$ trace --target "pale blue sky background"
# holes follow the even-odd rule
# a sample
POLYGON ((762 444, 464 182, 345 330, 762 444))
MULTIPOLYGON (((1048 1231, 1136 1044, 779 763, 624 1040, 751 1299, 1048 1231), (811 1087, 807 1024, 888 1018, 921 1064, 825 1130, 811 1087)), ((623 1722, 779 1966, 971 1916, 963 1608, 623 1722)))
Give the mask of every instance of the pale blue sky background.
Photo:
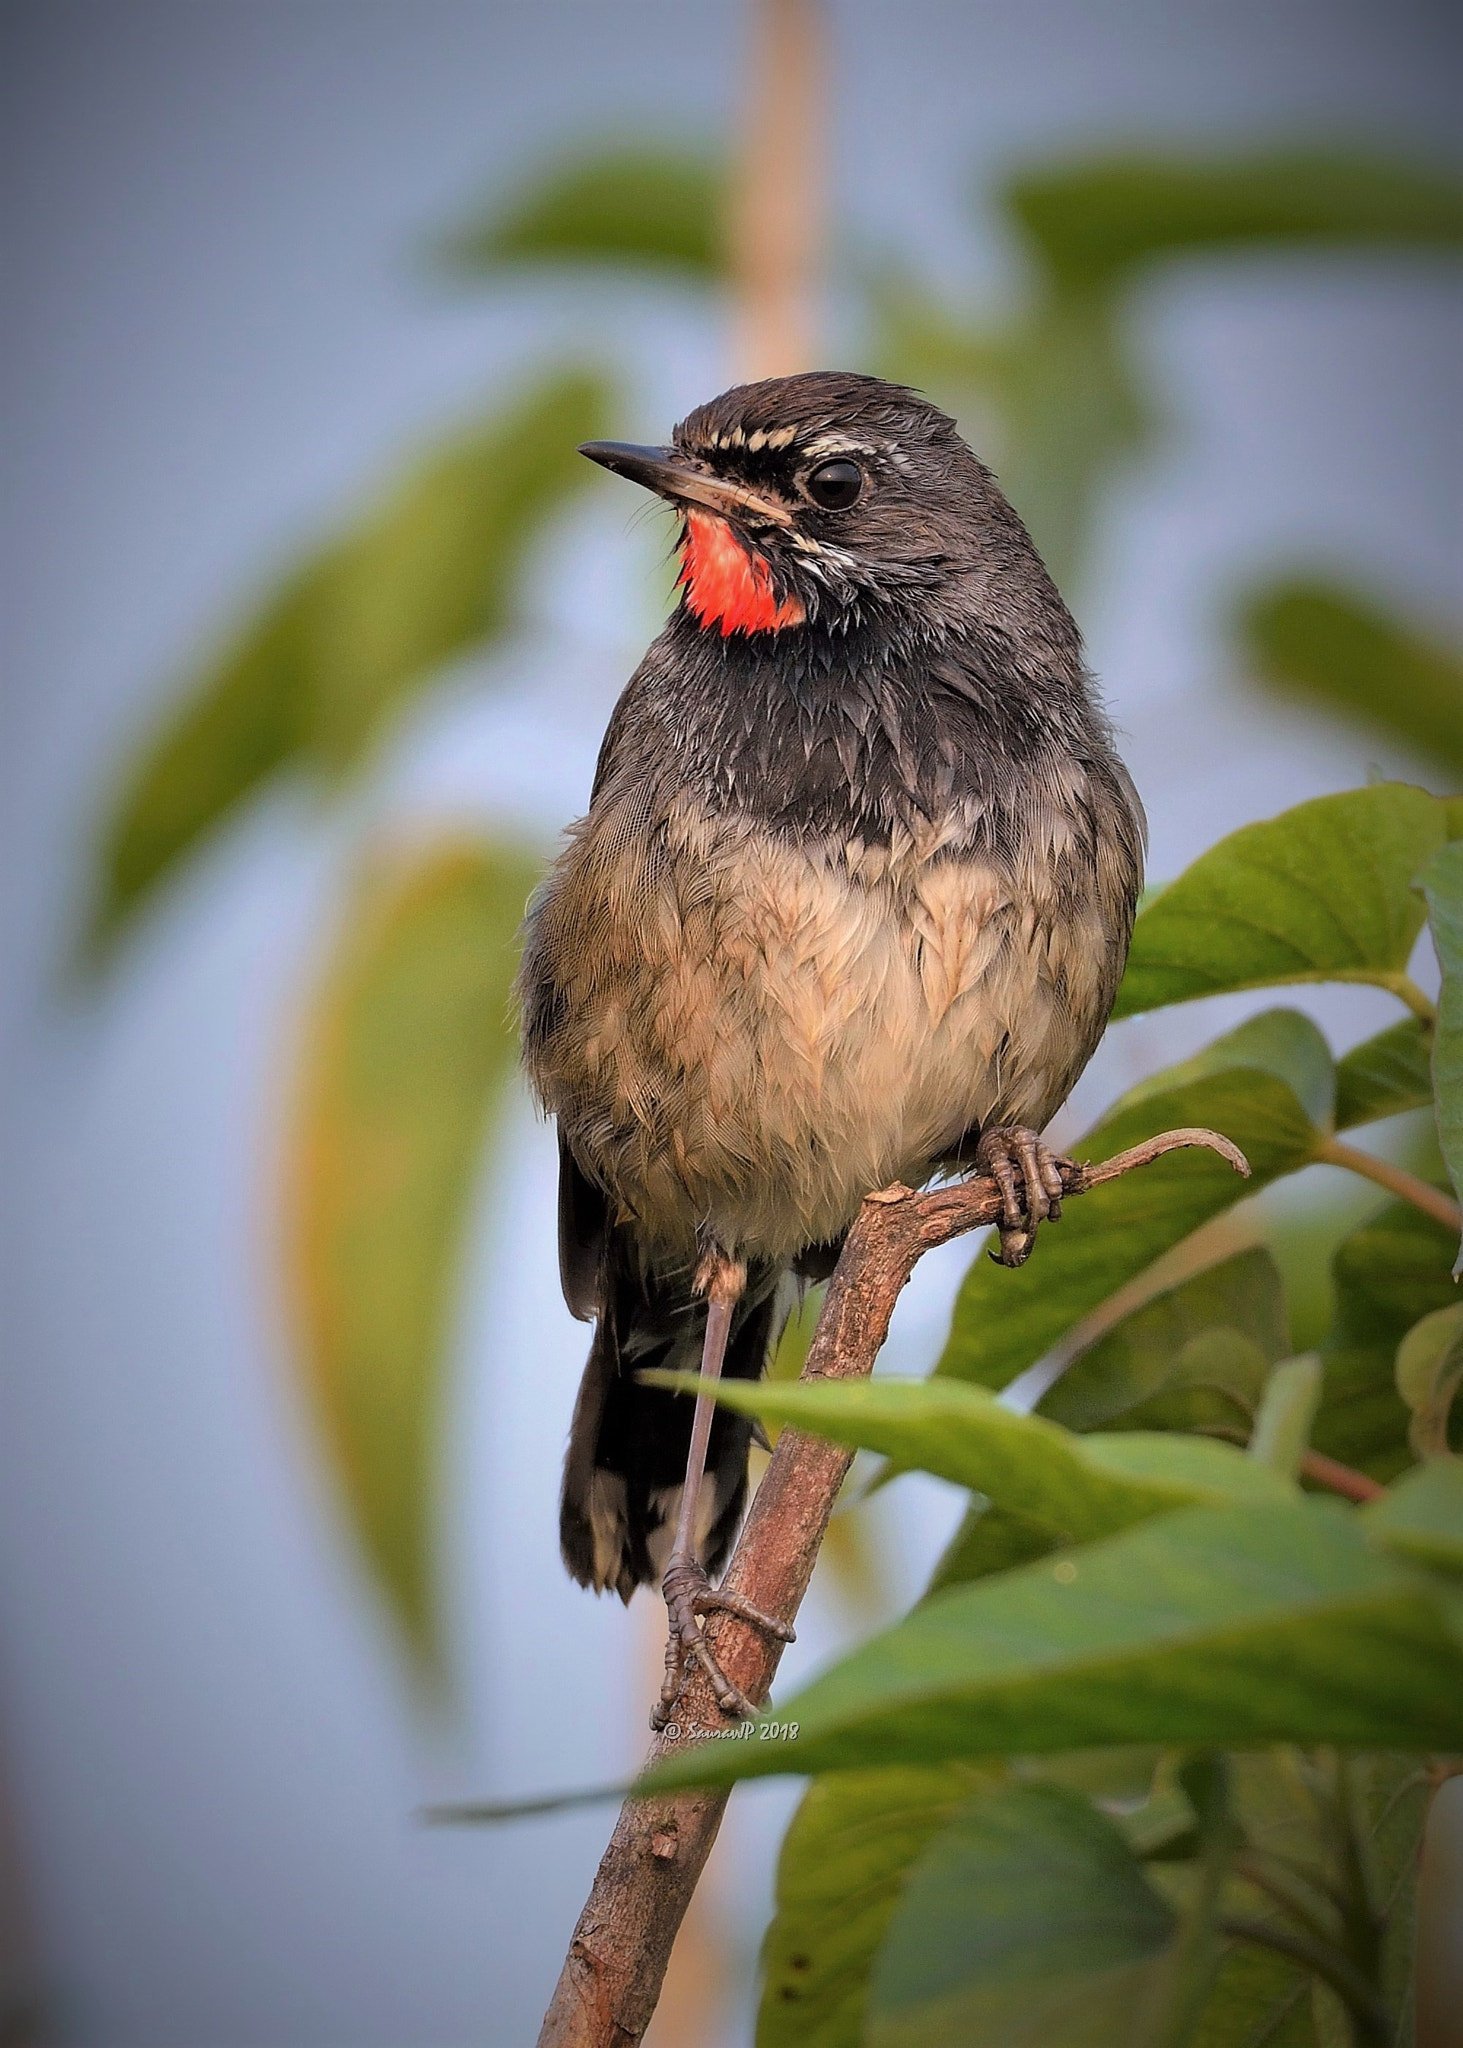
MULTIPOLYGON (((248 5, 53 0, 4 8, 5 343, 3 988, 7 1276, 0 1414, 0 1740, 48 1983, 65 2040, 117 2048, 436 2048, 531 2039, 606 1830, 605 1811, 489 1834, 424 1833, 411 1818, 423 1799, 592 1782, 622 1773, 638 1755, 655 1609, 596 1605, 561 1577, 553 1537, 557 1461, 584 1342, 554 1287, 550 1144, 521 1108, 482 1206, 461 1311, 444 1527, 460 1708, 449 1726, 426 1724, 337 1520, 292 1383, 273 1268, 280 1073, 358 833, 489 814, 513 819, 545 842, 582 805, 602 721, 652 627, 656 533, 609 491, 578 512, 537 566, 529 628, 495 666, 499 692, 426 717, 342 814, 281 794, 252 813, 166 902, 94 1001, 60 1000, 55 980, 97 810, 117 764, 227 611, 394 458, 552 349, 610 345, 635 379, 647 435, 729 379, 716 319, 661 295, 585 303, 559 287, 446 298, 412 264, 421 234, 508 175, 603 130, 724 134, 740 76, 740 10, 708 4, 469 6, 454 0, 254 0, 248 5)), ((1263 259, 1167 273, 1134 316, 1176 435, 1116 496, 1080 613, 1154 824, 1154 874, 1168 874, 1229 826, 1405 759, 1256 705, 1234 687, 1218 627, 1224 593, 1247 575, 1317 560, 1458 622, 1460 300, 1457 273, 1428 262, 1263 259)), ((842 246, 895 245, 948 291, 992 305, 1020 281, 974 187, 1010 163, 1122 140, 1216 146, 1305 135, 1456 153, 1458 42, 1445 7, 1272 0, 1217 6, 1029 0, 1020 7, 833 0, 835 192, 842 246)), ((714 1890, 748 1975, 787 1788, 740 1795, 714 1890)), ((1083 1086, 1093 1107, 1130 1074, 1210 1034, 1228 1011, 1204 1006, 1166 1027, 1124 1027, 1083 1086)), ((900 1315, 906 1368, 929 1362, 964 1254, 931 1263, 900 1315)), ((891 1577, 912 1586, 950 1510, 935 1490, 890 1514, 891 1577)), ((781 1690, 832 1648, 843 1622, 827 1605, 813 1610, 781 1690)), ((1316 998, 1343 1037, 1383 1022, 1386 1007, 1316 998)))

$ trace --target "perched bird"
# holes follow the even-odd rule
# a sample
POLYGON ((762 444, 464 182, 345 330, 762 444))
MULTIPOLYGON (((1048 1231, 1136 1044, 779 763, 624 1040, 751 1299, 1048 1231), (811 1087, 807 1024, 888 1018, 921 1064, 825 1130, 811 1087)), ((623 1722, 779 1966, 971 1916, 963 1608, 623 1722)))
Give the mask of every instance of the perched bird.
POLYGON ((1004 1195, 1000 1259, 1020 1264, 1041 1221, 1059 1214, 1060 1175, 1038 1134, 1067 1096, 1102 1035, 1125 962, 1143 863, 1144 816, 1084 667, 1079 633, 1019 519, 949 419, 913 392, 870 377, 826 371, 738 386, 690 413, 666 448, 590 443, 581 453, 666 498, 679 514, 680 601, 621 696, 602 743, 589 810, 529 906, 518 992, 526 1072, 560 1134, 560 1266, 568 1308, 597 1327, 572 1422, 560 1510, 563 1557, 577 1581, 623 1595, 661 1578, 671 1618, 662 1719, 690 1656, 704 1664, 724 1709, 747 1710, 703 1640, 700 1616, 723 1606, 787 1637, 786 1627, 713 1589, 745 1504, 750 1423, 636 1380, 652 1364, 760 1376, 800 1281, 826 1276, 867 1192, 969 1166, 994 1175, 1004 1195))

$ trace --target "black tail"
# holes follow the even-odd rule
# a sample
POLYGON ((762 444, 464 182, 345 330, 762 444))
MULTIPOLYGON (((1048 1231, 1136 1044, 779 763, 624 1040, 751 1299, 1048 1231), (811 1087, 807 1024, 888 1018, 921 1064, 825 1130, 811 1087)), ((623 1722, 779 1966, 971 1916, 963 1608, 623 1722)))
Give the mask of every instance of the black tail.
MULTIPOLYGON (((706 1316, 705 1305, 692 1297, 687 1274, 670 1281, 645 1272, 628 1230, 609 1231, 600 1268, 597 1329, 576 1403, 564 1471, 560 1527, 563 1558, 574 1579, 599 1591, 613 1587, 627 1602, 638 1584, 659 1582, 668 1560, 688 1453, 694 1397, 640 1385, 633 1375, 649 1367, 699 1371, 706 1316)), ((701 1561, 714 1576, 729 1552, 745 1505, 748 1457, 754 1427, 750 1420, 718 1407, 712 1421, 706 1467, 701 1561)), ((723 1369, 725 1377, 760 1378, 786 1307, 776 1268, 752 1267, 734 1316, 723 1369)))

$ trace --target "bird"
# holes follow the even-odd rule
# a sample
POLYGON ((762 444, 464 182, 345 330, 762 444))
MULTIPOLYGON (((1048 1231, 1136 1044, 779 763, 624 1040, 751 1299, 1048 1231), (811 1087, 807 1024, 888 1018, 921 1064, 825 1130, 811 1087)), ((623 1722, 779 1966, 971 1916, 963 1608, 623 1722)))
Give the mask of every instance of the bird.
POLYGON ((560 1503, 561 1554, 575 1581, 623 1597, 659 1580, 669 1614, 665 1680, 652 1722, 665 1726, 689 1662, 702 1665, 726 1714, 753 1711, 716 1662, 702 1622, 725 1609, 788 1641, 788 1625, 715 1586, 745 1506, 753 1423, 708 1401, 641 1382, 649 1366, 758 1378, 801 1289, 830 1275, 848 1229, 870 1191, 976 1169, 1000 1187, 999 1262, 1019 1266, 1061 1206, 1061 1163, 1041 1137, 1101 1039, 1125 964, 1147 847, 1144 813, 1085 662, 1080 634, 1019 517, 950 418, 916 391, 859 373, 819 370, 739 385, 689 412, 663 447, 591 442, 580 453, 670 504, 680 564, 674 608, 614 707, 599 753, 589 805, 526 909, 516 996, 525 1073, 559 1140, 559 1269, 568 1310, 596 1327, 571 1422, 560 1503))

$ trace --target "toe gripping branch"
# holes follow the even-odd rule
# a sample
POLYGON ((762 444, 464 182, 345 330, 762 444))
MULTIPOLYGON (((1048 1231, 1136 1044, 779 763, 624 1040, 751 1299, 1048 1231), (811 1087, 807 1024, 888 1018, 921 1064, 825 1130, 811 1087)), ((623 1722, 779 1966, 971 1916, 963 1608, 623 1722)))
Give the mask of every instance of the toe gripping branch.
POLYGON ((651 1726, 659 1731, 673 1721, 688 1661, 701 1664, 722 1713, 749 1719, 758 1708, 724 1672, 703 1635, 701 1616, 719 1612, 731 1614, 785 1645, 796 1639, 792 1626, 767 1613, 746 1598, 713 1587, 703 1567, 695 1561, 683 1560, 673 1563, 665 1574, 662 1588, 668 1611, 669 1627, 665 1661, 666 1671, 660 1697, 651 1717, 651 1726))
POLYGON ((1029 1258, 1040 1222, 1060 1219, 1062 1198, 1066 1190, 1064 1175, 1076 1171, 1074 1162, 1054 1154, 1035 1131, 1023 1126, 993 1126, 981 1134, 975 1159, 979 1173, 995 1181, 1003 1204, 998 1218, 999 1250, 990 1255, 1007 1268, 1019 1267, 1029 1258))
POLYGON ((1053 1153, 1035 1131, 1019 1126, 997 1126, 982 1133, 975 1158, 979 1174, 994 1182, 1001 1202, 995 1221, 1001 1243, 991 1259, 1009 1268, 1020 1267, 1030 1257, 1039 1223, 1060 1218, 1063 1197, 1082 1193, 1173 1150, 1196 1147, 1215 1151, 1245 1178, 1251 1172, 1242 1152, 1228 1139, 1204 1127, 1181 1127, 1152 1138, 1095 1167, 1053 1153))

